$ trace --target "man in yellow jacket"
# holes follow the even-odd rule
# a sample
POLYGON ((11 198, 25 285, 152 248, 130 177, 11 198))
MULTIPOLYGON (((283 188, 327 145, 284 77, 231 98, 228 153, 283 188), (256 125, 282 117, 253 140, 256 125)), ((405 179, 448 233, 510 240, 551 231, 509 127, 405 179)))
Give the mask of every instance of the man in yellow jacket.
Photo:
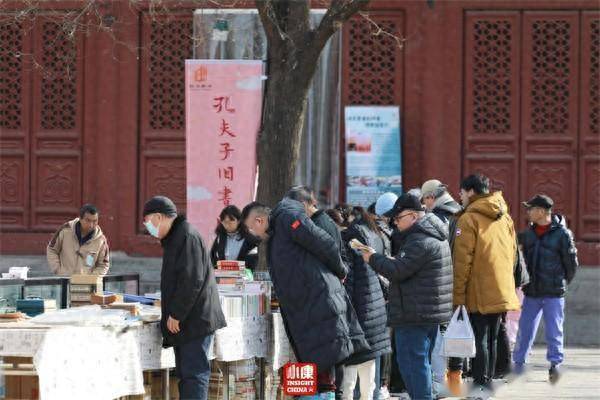
POLYGON ((517 257, 517 243, 513 221, 508 212, 508 208, 501 192, 489 193, 489 179, 482 175, 470 175, 461 182, 460 195, 464 210, 459 216, 453 246, 454 280, 453 302, 455 306, 465 305, 468 310, 476 341, 476 355, 472 366, 475 389, 493 391, 491 385, 494 374, 498 333, 503 313, 521 308, 515 291, 514 268, 517 257))
POLYGON ((68 276, 75 274, 90 274, 103 275, 107 273, 110 267, 108 242, 98 224, 98 210, 94 205, 86 204, 80 210, 80 217, 65 223, 54 234, 47 247, 47 260, 51 271, 57 275, 68 276))

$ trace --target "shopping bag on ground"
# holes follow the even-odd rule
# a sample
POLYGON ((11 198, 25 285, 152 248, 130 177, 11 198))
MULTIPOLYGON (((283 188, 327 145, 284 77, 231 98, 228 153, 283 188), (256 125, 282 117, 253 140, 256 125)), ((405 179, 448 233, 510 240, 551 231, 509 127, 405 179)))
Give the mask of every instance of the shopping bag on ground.
POLYGON ((443 341, 443 355, 447 357, 468 358, 474 358, 476 351, 474 334, 467 313, 465 306, 460 306, 455 311, 445 333, 443 341))

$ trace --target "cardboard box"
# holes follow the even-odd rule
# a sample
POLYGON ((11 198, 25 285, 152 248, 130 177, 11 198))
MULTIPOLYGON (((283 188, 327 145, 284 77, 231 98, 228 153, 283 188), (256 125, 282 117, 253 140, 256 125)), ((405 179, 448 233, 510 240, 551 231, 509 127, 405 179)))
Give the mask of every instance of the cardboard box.
POLYGON ((21 398, 21 376, 5 376, 5 400, 15 400, 21 398))
POLYGON ((37 376, 21 376, 21 399, 28 400, 39 400, 39 380, 37 376))
POLYGON ((132 316, 136 316, 139 315, 140 306, 139 303, 115 303, 117 302, 107 305, 101 307, 111 309, 119 309, 129 311, 132 316))
POLYGON ((95 285, 100 288, 102 288, 103 276, 99 275, 79 274, 73 274, 70 279, 70 283, 73 285, 95 285))

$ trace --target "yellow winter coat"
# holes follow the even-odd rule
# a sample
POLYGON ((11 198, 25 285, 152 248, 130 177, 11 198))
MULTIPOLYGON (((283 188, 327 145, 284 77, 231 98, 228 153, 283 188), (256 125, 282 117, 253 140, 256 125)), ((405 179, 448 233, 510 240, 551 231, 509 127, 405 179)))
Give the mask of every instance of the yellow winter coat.
POLYGON ((490 194, 474 196, 464 212, 459 216, 453 248, 454 282, 453 300, 455 305, 465 305, 470 313, 476 312, 483 314, 501 313, 512 310, 517 310, 521 307, 515 292, 514 270, 517 254, 516 238, 513 221, 508 212, 508 208, 501 192, 497 192, 490 194))

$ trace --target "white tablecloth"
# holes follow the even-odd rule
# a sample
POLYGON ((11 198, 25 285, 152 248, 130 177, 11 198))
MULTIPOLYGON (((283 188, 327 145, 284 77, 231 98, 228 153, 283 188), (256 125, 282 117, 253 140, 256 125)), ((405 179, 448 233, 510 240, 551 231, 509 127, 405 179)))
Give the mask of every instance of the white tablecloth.
POLYGON ((81 398, 93 400, 113 399, 125 395, 140 394, 144 392, 142 370, 175 368, 173 349, 162 349, 159 324, 147 324, 133 326, 124 331, 120 328, 86 327, 66 327, 36 328, 28 323, 0 327, 0 356, 10 356, 33 357, 36 370, 40 380, 40 391, 42 400, 81 398))
POLYGON ((134 331, 120 332, 116 330, 93 327, 66 327, 49 330, 35 356, 34 361, 39 380, 41 400, 83 399, 96 400, 107 400, 129 395, 144 393, 144 387, 139 348, 134 331))
POLYGON ((289 362, 295 362, 296 360, 295 355, 292 349, 283 324, 283 319, 280 313, 272 313, 272 337, 270 357, 270 363, 275 372, 289 362))

